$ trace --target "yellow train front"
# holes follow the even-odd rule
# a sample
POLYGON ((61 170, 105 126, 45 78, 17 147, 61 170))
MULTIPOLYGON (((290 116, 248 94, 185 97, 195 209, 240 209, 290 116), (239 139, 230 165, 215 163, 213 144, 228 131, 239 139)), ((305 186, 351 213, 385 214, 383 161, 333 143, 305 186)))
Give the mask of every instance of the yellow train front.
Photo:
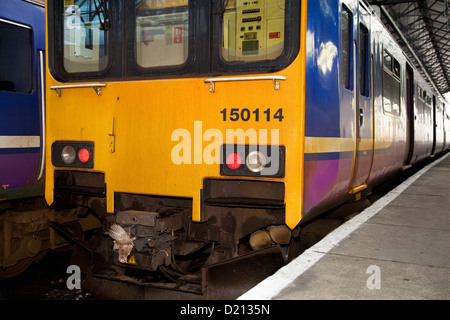
MULTIPOLYGON (((119 267, 162 273, 177 284, 198 281, 198 265, 209 271, 215 268, 221 276, 231 269, 220 268, 224 261, 234 264, 232 270, 247 258, 273 271, 289 258, 290 245, 298 235, 300 223, 356 197, 416 162, 447 149, 449 142, 437 141, 445 132, 433 132, 433 119, 425 123, 408 123, 412 119, 432 115, 432 104, 419 108, 417 94, 430 91, 368 6, 357 0, 334 1, 248 0, 210 1, 162 0, 111 1, 49 0, 47 4, 47 141, 46 200, 55 208, 77 207, 79 216, 96 215, 104 224, 100 243, 79 238, 75 241, 83 247, 96 251, 119 267), (406 77, 412 89, 406 91, 406 77)), ((434 108, 438 107, 440 117, 448 113, 434 96, 434 108)), ((69 235, 77 234, 70 227, 59 225, 59 230, 69 235)), ((205 278, 215 278, 204 271, 200 292, 205 291, 205 278)), ((255 272, 250 268, 245 275, 250 278, 255 272)))
MULTIPOLYGON (((300 61, 304 51, 300 51, 300 1, 223 1, 202 3, 184 0, 160 1, 47 1, 48 50, 47 99, 47 172, 46 201, 54 207, 76 206, 81 214, 94 214, 104 221, 104 232, 117 223, 132 241, 132 249, 121 259, 121 250, 110 251, 115 264, 124 267, 155 271, 159 269, 173 274, 178 260, 195 260, 206 255, 206 265, 239 256, 250 251, 249 236, 254 249, 271 248, 276 241, 284 246, 290 243, 291 232, 301 220, 302 168, 302 97, 297 89, 304 82, 304 65, 300 61)), ((127 240, 115 239, 111 232, 108 241, 115 240, 115 250, 127 240)), ((277 254, 282 253, 276 245, 277 254)))

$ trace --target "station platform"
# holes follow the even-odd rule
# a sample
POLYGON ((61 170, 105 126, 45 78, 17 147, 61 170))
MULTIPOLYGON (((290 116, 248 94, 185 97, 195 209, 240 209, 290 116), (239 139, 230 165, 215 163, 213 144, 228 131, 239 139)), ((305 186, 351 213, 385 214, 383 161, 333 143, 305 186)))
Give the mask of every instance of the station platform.
POLYGON ((330 299, 373 300, 396 299, 418 300, 425 299, 433 300, 450 299, 450 152, 415 174, 365 210, 333 231, 290 263, 237 299, 240 300, 275 300, 330 299))

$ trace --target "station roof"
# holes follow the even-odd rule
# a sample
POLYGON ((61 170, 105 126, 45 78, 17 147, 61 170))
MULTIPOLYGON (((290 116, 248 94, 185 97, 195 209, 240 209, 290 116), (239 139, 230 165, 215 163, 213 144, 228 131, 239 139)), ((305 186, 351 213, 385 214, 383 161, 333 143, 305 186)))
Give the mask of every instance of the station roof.
POLYGON ((450 0, 417 0, 413 1, 403 0, 367 0, 374 8, 379 7, 381 14, 381 19, 391 32, 402 47, 408 56, 432 87, 442 95, 448 96, 450 92, 450 0))

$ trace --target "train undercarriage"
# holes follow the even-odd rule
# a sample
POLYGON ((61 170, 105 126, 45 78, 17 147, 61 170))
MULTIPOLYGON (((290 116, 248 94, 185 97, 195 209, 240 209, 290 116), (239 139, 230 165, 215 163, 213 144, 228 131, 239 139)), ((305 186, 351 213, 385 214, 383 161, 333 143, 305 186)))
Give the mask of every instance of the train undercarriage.
POLYGON ((3 202, 0 207, 0 278, 12 278, 22 273, 33 263, 38 262, 45 256, 48 251, 66 248, 71 245, 71 241, 63 237, 51 227, 53 223, 76 226, 84 233, 101 227, 100 221, 95 217, 91 215, 80 216, 79 212, 75 209, 71 208, 67 208, 56 211, 47 206, 43 197, 39 197, 22 200, 3 202))
MULTIPOLYGON (((232 218, 231 214, 217 215, 206 223, 190 223, 190 211, 174 207, 157 212, 131 210, 118 212, 116 216, 115 223, 120 225, 134 240, 132 249, 123 256, 119 245, 113 252, 112 258, 117 274, 113 276, 107 274, 106 278, 169 289, 173 289, 202 294, 208 289, 209 293, 216 288, 231 288, 241 281, 248 281, 253 278, 260 281, 280 268, 287 261, 291 239, 291 231, 283 226, 271 226, 263 230, 256 231, 249 236, 238 239, 239 235, 233 231, 232 224, 228 224, 229 230, 218 225, 217 220, 225 221, 232 218)), ((102 275, 101 270, 98 275, 102 275)))
POLYGON ((78 248, 73 252, 79 255, 72 260, 86 272, 96 277, 144 285, 203 294, 206 290, 211 291, 216 286, 229 286, 243 278, 261 280, 276 271, 292 257, 296 241, 299 237, 299 230, 292 231, 284 225, 284 189, 282 183, 262 181, 211 179, 205 179, 202 191, 202 222, 192 222, 192 199, 116 192, 114 196, 114 214, 106 213, 105 199, 106 189, 102 174, 71 171, 58 171, 55 176, 55 207, 70 205, 87 208, 103 221, 102 231, 88 241, 83 238, 83 234, 74 230, 67 224, 53 223, 53 227, 66 237, 72 239, 78 248), (125 236, 119 240, 111 231, 113 226, 125 236), (226 273, 228 283, 222 283, 226 273))

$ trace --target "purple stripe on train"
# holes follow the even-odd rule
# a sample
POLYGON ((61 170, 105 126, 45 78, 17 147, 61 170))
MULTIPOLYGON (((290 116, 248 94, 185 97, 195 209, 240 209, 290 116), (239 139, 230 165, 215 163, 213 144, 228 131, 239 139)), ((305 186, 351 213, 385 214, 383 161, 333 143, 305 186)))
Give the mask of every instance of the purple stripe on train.
POLYGON ((40 153, 22 153, 20 154, 0 154, 0 193, 5 190, 12 189, 29 187, 41 185, 43 181, 37 181, 37 177, 40 164, 40 153))

